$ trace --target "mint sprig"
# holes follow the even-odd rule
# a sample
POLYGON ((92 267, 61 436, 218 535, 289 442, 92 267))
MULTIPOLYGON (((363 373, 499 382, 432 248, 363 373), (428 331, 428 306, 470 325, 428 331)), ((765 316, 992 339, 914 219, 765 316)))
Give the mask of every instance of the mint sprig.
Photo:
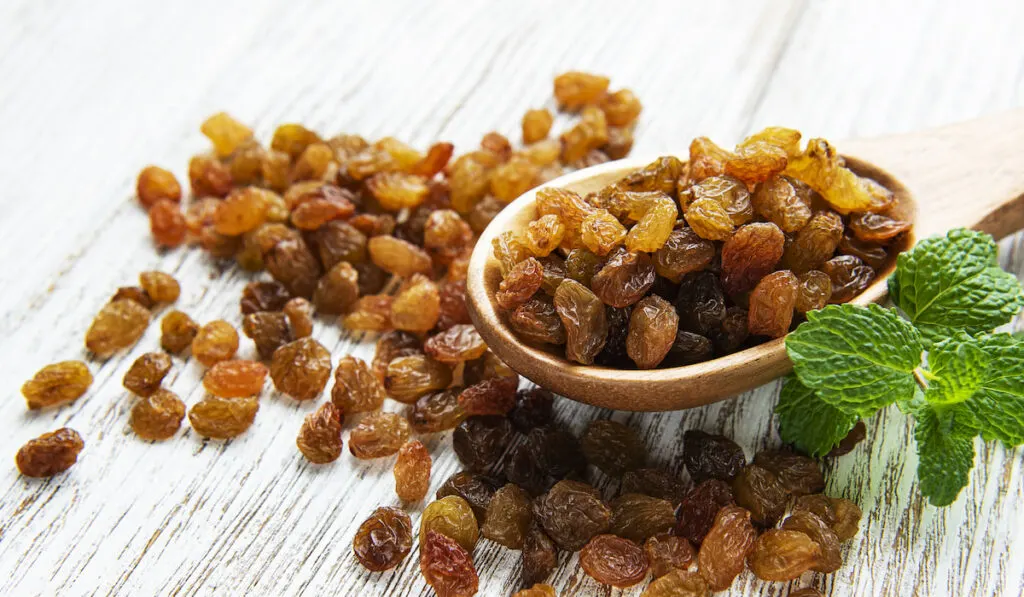
POLYGON ((1024 443, 1024 336, 992 333, 993 328, 1008 322, 1024 307, 1024 292, 1014 276, 998 269, 994 239, 985 234, 961 229, 924 241, 898 258, 896 270, 889 282, 891 296, 899 311, 876 306, 836 305, 808 314, 808 320, 786 338, 786 349, 794 365, 794 376, 786 382, 776 408, 782 439, 814 455, 824 455, 861 419, 895 403, 914 418, 920 491, 937 507, 952 503, 967 484, 974 460, 975 436, 1016 446, 1024 443))

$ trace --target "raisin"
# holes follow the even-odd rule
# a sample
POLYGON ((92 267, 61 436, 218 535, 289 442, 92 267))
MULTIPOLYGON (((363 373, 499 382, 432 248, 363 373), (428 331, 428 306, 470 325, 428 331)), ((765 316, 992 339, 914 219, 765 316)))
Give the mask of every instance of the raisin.
POLYGON ((655 270, 657 274, 678 283, 686 274, 703 270, 710 264, 716 253, 715 245, 711 242, 703 239, 699 236, 689 227, 684 227, 672 231, 665 243, 655 254, 653 261, 655 270))
POLYGON ((550 131, 553 121, 553 117, 549 110, 545 109, 530 109, 524 115, 522 121, 522 139, 524 144, 530 144, 546 138, 550 131))
POLYGON ((411 549, 412 543, 412 523, 410 517, 401 509, 393 507, 378 507, 359 527, 353 539, 353 551, 357 559, 366 569, 376 572, 384 571, 395 567, 404 559, 411 549))
POLYGON ((647 457, 647 449, 634 430, 618 422, 609 420, 597 420, 589 424, 581 439, 581 445, 588 462, 609 475, 617 477, 628 471, 643 467, 647 457))
POLYGON ((424 355, 418 354, 399 357, 391 361, 387 368, 383 384, 389 396, 394 399, 406 403, 412 403, 422 396, 429 392, 439 390, 448 386, 452 380, 452 372, 449 366, 424 355))
POLYGON ((84 447, 84 443, 80 435, 75 430, 68 428, 62 428, 55 431, 46 433, 34 439, 30 440, 19 449, 15 458, 16 464, 21 474, 30 477, 49 477, 67 470, 77 462, 78 455, 84 447))
POLYGON ((237 144, 228 158, 229 169, 233 183, 237 186, 259 185, 263 180, 263 165, 267 158, 267 152, 256 140, 249 138, 237 144))
POLYGON ((43 366, 33 377, 22 385, 21 392, 26 399, 27 407, 32 410, 64 404, 74 401, 85 393, 93 381, 93 377, 85 363, 78 361, 63 361, 43 366))
POLYGON ((381 382, 371 371, 365 362, 360 359, 350 356, 345 356, 339 362, 335 372, 335 383, 331 392, 331 400, 338 408, 340 412, 348 414, 378 410, 382 405, 385 397, 384 389, 381 382))
POLYGON ((132 346, 141 337, 149 323, 150 311, 133 300, 123 299, 118 299, 103 306, 94 319, 86 333, 85 342, 86 348, 100 357, 105 358, 122 349, 132 346))
POLYGON ((622 494, 641 494, 669 501, 674 506, 680 503, 687 493, 685 484, 675 475, 667 470, 648 468, 642 468, 624 473, 621 480, 620 490, 622 494))
POLYGON ((531 497, 521 488, 513 484, 507 484, 495 493, 488 506, 485 521, 480 530, 484 537, 511 549, 523 549, 524 540, 532 522, 531 497))
POLYGON ((509 444, 512 438, 513 431, 510 423, 506 418, 499 416, 471 416, 457 426, 452 437, 452 444, 457 456, 466 468, 475 472, 483 472, 498 463, 509 444))
MULTIPOLYGON (((627 230, 620 221, 606 210, 601 210, 590 214, 582 220, 580 232, 582 244, 591 252, 600 256, 606 255, 614 249, 623 244, 627 236, 627 230)), ((543 218, 552 218, 557 216, 548 215, 543 218)))
POLYGON ((206 373, 203 378, 204 388, 213 395, 227 398, 233 398, 257 395, 261 391, 268 372, 266 366, 259 362, 242 360, 232 360, 215 363, 206 373))
POLYGON ((637 303, 653 286, 656 275, 651 258, 645 253, 628 252, 624 249, 620 249, 613 253, 604 266, 592 277, 591 286, 594 294, 606 304, 621 308, 637 303))
POLYGON ((627 350, 627 343, 631 311, 629 307, 620 309, 606 306, 606 318, 608 322, 608 331, 604 347, 595 359, 595 363, 607 366, 625 368, 634 366, 632 362, 628 357, 627 350))
POLYGON ((351 331, 383 331, 391 327, 390 317, 393 298, 389 295, 380 295, 372 294, 360 297, 349 313, 342 317, 342 325, 351 331))
POLYGON ((548 493, 534 501, 534 515, 544 530, 559 547, 571 551, 578 551, 593 537, 607 531, 610 522, 611 510, 600 500, 596 489, 584 483, 568 480, 557 482, 548 493))
POLYGON ((633 92, 627 89, 623 89, 612 93, 606 94, 600 99, 599 107, 605 114, 610 125, 620 127, 632 124, 638 117, 643 107, 633 92))
POLYGON ((760 451, 754 458, 754 464, 772 471, 786 490, 796 495, 812 494, 821 492, 825 485, 824 478, 817 462, 811 458, 785 450, 760 451))
POLYGON ((285 190, 291 184, 290 173, 290 158, 287 153, 277 150, 266 151, 262 158, 261 165, 261 175, 268 186, 276 191, 281 192, 285 190))
POLYGON ((786 335, 791 325, 798 292, 798 281, 791 271, 781 270, 770 274, 761 279, 749 296, 748 329, 751 334, 767 336, 777 338, 786 335))
POLYGON ((828 303, 832 293, 832 282, 828 275, 818 270, 810 270, 798 276, 798 291, 795 306, 796 312, 803 313, 822 308, 828 303))
POLYGON ((452 156, 454 148, 453 144, 446 142, 440 142, 432 144, 424 156, 409 169, 411 173, 426 177, 430 179, 443 170, 452 156))
POLYGON ((429 530, 421 540, 420 555, 420 570, 427 584, 431 586, 439 597, 468 597, 477 593, 479 580, 470 555, 466 550, 453 540, 440 533, 429 530))
POLYGON ((223 320, 215 320, 204 325, 199 329, 191 345, 193 356, 202 364, 209 367, 221 361, 227 360, 233 357, 239 346, 239 340, 237 332, 229 323, 223 320))
POLYGON ((661 577, 656 579, 641 593, 641 597, 708 597, 712 594, 705 579, 698 573, 680 569, 674 569, 661 577))
POLYGON ((233 182, 231 178, 230 170, 227 165, 211 156, 198 155, 191 158, 188 167, 188 174, 193 197, 224 197, 232 190, 233 182))
POLYGON ((316 306, 317 310, 325 314, 340 314, 348 311, 358 298, 359 293, 358 282, 358 274, 351 264, 346 262, 339 262, 320 278, 313 295, 313 302, 316 306))
POLYGON ((391 305, 391 323, 397 329, 408 331, 423 332, 430 330, 435 326, 440 314, 440 297, 437 285, 427 277, 420 274, 415 274, 401 285, 391 305))
POLYGON ((725 163, 731 156, 731 152, 723 149, 706 137, 696 137, 689 146, 689 158, 690 178, 695 182, 700 182, 709 177, 722 175, 725 171, 725 163))
POLYGON ((840 549, 840 541, 834 531, 817 515, 808 511, 797 510, 784 520, 781 529, 786 530, 798 531, 808 536, 820 548, 820 554, 812 568, 815 572, 828 573, 835 572, 843 565, 840 549))
POLYGON ((724 481, 732 481, 746 465, 746 457, 741 447, 725 436, 709 434, 699 430, 689 430, 684 434, 683 447, 683 461, 693 481, 698 484, 707 479, 720 479, 724 481))
POLYGON ((139 174, 136 185, 137 196, 144 208, 148 209, 162 199, 176 203, 181 200, 181 187, 173 173, 165 169, 152 165, 144 168, 139 174))
POLYGON ((459 404, 465 413, 469 415, 505 415, 515 406, 516 392, 519 382, 518 377, 498 377, 481 381, 464 389, 458 399, 459 404))
POLYGON ((269 252, 264 256, 267 270, 275 279, 283 284, 293 296, 304 297, 311 297, 322 272, 320 263, 301 237, 297 237, 283 240, 275 244, 269 252))
POLYGON ((784 235, 776 225, 769 223, 752 223, 740 227, 724 244, 722 250, 722 279, 725 292, 735 295, 752 290, 760 279, 772 271, 782 256, 784 248, 784 235))
POLYGON ((553 296, 558 286, 566 276, 565 261, 556 254, 552 254, 539 259, 543 268, 542 290, 548 295, 553 296))
POLYGON ((258 281, 249 283, 244 287, 240 303, 241 312, 246 315, 263 311, 280 311, 291 297, 284 285, 276 281, 258 281))
POLYGON ((812 212, 808 192, 800 183, 786 176, 776 176, 770 178, 757 187, 752 199, 753 208, 757 214, 773 223, 786 233, 796 232, 804 227, 812 217, 812 212))
POLYGON ((232 154, 238 146, 252 137, 253 133, 252 129, 238 121, 225 112, 219 112, 206 119, 200 127, 201 132, 210 139, 218 156, 226 157, 232 154))
POLYGON ((724 506, 715 517, 714 523, 704 539, 698 553, 698 567, 700 573, 708 583, 712 590, 718 591, 728 588, 739 573, 743 570, 746 557, 753 548, 757 538, 757 533, 750 521, 750 513, 742 508, 735 506, 724 506))
MULTIPOLYGON (((564 236, 566 229, 560 218, 552 213, 541 217, 529 223, 527 227, 524 242, 531 255, 538 258, 547 256, 560 245, 564 236)), ((584 242, 586 242, 586 234, 584 230, 584 242)))
POLYGON ((800 589, 794 591, 789 594, 789 597, 822 597, 822 594, 817 590, 811 587, 808 587, 800 589))
POLYGON ((252 424, 259 408, 259 402, 256 397, 234 398, 223 398, 215 396, 207 396, 191 407, 188 413, 188 417, 193 429, 201 436, 216 439, 227 439, 235 437, 245 432, 252 424))
POLYGON ((816 565, 821 556, 820 547, 804 533, 794 530, 769 529, 759 537, 749 557, 750 569, 759 579, 773 581, 788 581, 796 578, 816 565))
POLYGON ((273 355, 270 368, 270 375, 277 390, 299 401, 315 399, 323 390, 331 374, 331 361, 329 351, 321 344, 312 338, 306 337, 293 341, 278 348, 273 355))
POLYGON ((531 429, 551 423, 553 416, 553 403, 554 397, 551 392, 543 388, 537 387, 532 389, 517 391, 515 399, 515 405, 508 414, 508 418, 515 428, 522 433, 528 433, 531 429))
POLYGON ((748 337, 749 333, 748 322, 748 311, 739 307, 729 307, 726 312, 725 317, 716 329, 712 330, 709 335, 717 355, 720 356, 734 352, 741 347, 748 337))
POLYGON ((540 263, 535 259, 531 257, 513 266, 501 282, 495 297, 496 302, 504 309, 513 310, 527 301, 540 289, 543 278, 543 269, 540 263))
POLYGON ((466 471, 461 471, 450 476, 436 493, 436 498, 440 499, 449 496, 458 496, 469 504, 479 525, 484 521, 487 508, 493 496, 501 484, 496 480, 486 476, 466 471))
POLYGON ((460 497, 456 496, 446 496, 427 505, 422 512, 420 527, 420 540, 423 542, 428 532, 435 532, 452 539, 468 551, 472 551, 479 537, 479 531, 475 517, 469 503, 460 497))
POLYGON ((713 355, 713 349, 711 341, 704 336, 680 329, 676 333, 674 340, 663 363, 673 367, 689 365, 711 359, 713 355))
POLYGON ((648 570, 648 562, 643 550, 632 541, 613 535, 598 535, 590 540, 579 553, 580 565, 586 574, 601 583, 621 588, 626 588, 637 584, 645 578, 648 570))
POLYGON ((660 296, 652 295, 640 300, 632 310, 626 343, 627 353, 640 369, 648 369, 656 367, 666 356, 674 344, 677 336, 679 317, 671 304, 660 296))
POLYGON ((513 597, 557 597, 557 593, 553 587, 547 584, 537 583, 530 587, 519 591, 513 594, 513 597))
POLYGON ((630 229, 625 241, 626 248, 631 251, 654 252, 662 248, 671 234, 678 215, 678 211, 675 202, 669 197, 663 193, 657 192, 649 193, 634 193, 629 212, 627 217, 637 220, 636 224, 630 229))
POLYGON ((585 105, 597 103, 605 93, 608 87, 610 80, 606 77, 578 71, 571 71, 558 75, 554 80, 554 94, 556 99, 561 107, 570 110, 575 110, 585 105))
POLYGON ((609 505, 612 511, 609 529, 610 533, 639 543, 659 533, 665 532, 673 528, 676 522, 674 505, 669 501, 641 494, 627 493, 613 500, 609 505))
POLYGON ((872 268, 863 264, 860 259, 852 255, 841 255, 825 262, 821 267, 822 272, 828 276, 831 282, 831 294, 829 298, 829 303, 842 303, 850 301, 862 292, 874 281, 876 274, 872 268))
POLYGON ((785 170, 788 161, 787 152, 782 148, 766 142, 748 139, 738 147, 734 155, 725 161, 725 172, 747 184, 752 185, 763 182, 785 170))
POLYGON ((301 453, 311 462, 317 464, 325 464, 335 461, 341 455, 343 444, 341 435, 342 431, 343 413, 331 402, 325 402, 314 412, 307 415, 304 420, 297 437, 296 443, 301 453))
POLYGON ((307 299, 300 297, 296 297, 289 300, 282 309, 287 318, 292 334, 293 338, 302 338, 311 336, 313 331, 313 306, 307 299))
POLYGON ((588 153, 604 145, 607 141, 607 121, 603 112, 595 106, 587 106, 582 109, 580 121, 568 131, 563 132, 560 138, 562 145, 561 162, 571 164, 576 163, 585 159, 588 153))
POLYGON ((167 354, 160 352, 150 352, 142 355, 135 360, 124 376, 123 381, 124 387, 138 396, 149 396, 159 389, 161 382, 171 368, 171 359, 167 354))
POLYGON ((340 262, 359 263, 364 262, 367 257, 367 237, 357 229, 345 222, 333 219, 317 229, 315 233, 315 246, 323 267, 328 270, 340 262))
POLYGON ((554 305, 550 300, 533 298, 521 305, 512 312, 509 317, 509 325, 517 335, 531 342, 559 345, 566 343, 566 329, 554 305))
POLYGON ((508 203, 520 196, 535 186, 539 171, 539 167, 526 158, 517 156, 498 166, 492 171, 490 179, 490 192, 495 198, 504 203, 508 203))
POLYGON ((832 505, 832 500, 823 494, 811 494, 807 495, 797 496, 793 502, 792 512, 806 511, 815 515, 831 527, 836 521, 835 512, 832 505))
POLYGON ((575 249, 570 251, 564 263, 565 269, 565 274, 562 279, 569 278, 589 288, 596 273, 603 267, 604 263, 603 259, 596 255, 584 249, 575 249))
POLYGON ((387 412, 372 412, 365 415, 350 433, 349 440, 349 449, 353 456, 360 459, 371 459, 394 455, 408 439, 410 430, 408 422, 398 414, 387 412))
POLYGON ((264 195, 265 191, 254 187, 244 187, 232 191, 217 207, 214 217, 214 230, 218 233, 224 235, 239 235, 255 229, 265 221, 268 205, 264 195))
POLYGON ((709 271, 689 275, 685 278, 679 289, 675 304, 676 309, 680 317, 679 324, 680 329, 703 335, 707 335, 722 323, 726 315, 726 309, 725 298, 717 275, 709 271))
POLYGON ((148 271, 140 273, 139 277, 141 286, 149 297, 156 303, 170 303, 176 301, 180 294, 180 285, 173 277, 168 274, 157 271, 148 271))
POLYGON ((591 364, 605 343, 608 327, 604 305, 596 295, 580 283, 566 278, 559 286, 554 297, 554 305, 566 329, 566 358, 582 364, 591 364))
POLYGON ((111 302, 118 300, 132 300, 148 310, 154 306, 154 302, 148 294, 142 287, 134 286, 128 286, 126 287, 120 287, 111 298, 111 302))
POLYGON ((781 262, 781 267, 791 270, 797 274, 813 269, 819 269, 822 264, 832 256, 838 245, 843 233, 843 226, 841 218, 836 213, 829 211, 821 211, 812 216, 808 223, 796 233, 791 242, 787 244, 781 262))
POLYGON ((408 418, 413 430, 417 433, 433 433, 453 429, 468 416, 459 404, 458 397, 464 388, 457 386, 447 389, 428 393, 418 399, 411 410, 408 418))
POLYGON ((753 217, 753 207, 747 186, 737 179, 727 176, 714 176, 692 185, 681 196, 681 203, 687 208, 695 202, 707 199, 719 204, 735 226, 740 226, 749 222, 753 217))
POLYGON ((160 199, 151 207, 149 212, 151 233, 156 244, 161 247, 172 248, 180 246, 185 240, 187 228, 185 218, 176 202, 165 199, 160 199))
POLYGON ((380 172, 371 176, 365 183, 365 187, 378 201, 384 210, 396 212, 405 208, 415 208, 424 202, 427 198, 429 191, 425 178, 417 175, 398 172, 380 172))
POLYGON ((843 236, 838 245, 838 251, 843 254, 851 255, 861 259, 864 263, 877 270, 882 268, 888 262, 888 252, 886 247, 863 241, 860 240, 848 233, 843 236))
POLYGON ((451 281, 442 282, 439 286, 439 313, 436 326, 437 330, 446 330, 458 324, 471 324, 466 301, 466 285, 465 280, 451 281))
POLYGON ((829 457, 835 457, 845 455, 851 451, 861 442, 866 438, 866 426, 863 421, 858 421, 848 434, 826 455, 829 457))
POLYGON ((785 172, 809 185, 816 191, 831 205, 844 213, 851 211, 882 211, 891 205, 893 195, 880 185, 859 177, 844 166, 843 159, 831 145, 823 139, 810 139, 804 152, 791 158, 785 172))
POLYGON ((849 500, 840 498, 830 498, 835 520, 830 526, 842 543, 853 538, 857 534, 862 513, 860 508, 856 504, 849 500))
POLYGON ((675 569, 687 570, 692 562, 696 560, 697 553, 691 544, 684 538, 671 535, 667 533, 652 535, 644 542, 643 548, 649 563, 651 573, 656 578, 662 577, 675 569))
POLYGON ((683 500, 678 510, 679 518, 674 534, 684 537, 696 545, 700 545, 711 528, 717 514, 721 508, 735 503, 732 491, 728 483, 717 479, 710 479, 697 484, 683 500))
POLYGON ((784 512, 789 495, 786 488, 773 472, 759 465, 748 465, 732 480, 732 488, 737 504, 749 510, 751 519, 756 523, 762 526, 772 526, 778 521, 784 512))
POLYGON ((371 364, 374 375, 383 383, 388 365, 395 357, 421 353, 421 340, 409 332, 394 330, 385 333, 380 336, 376 344, 374 357, 371 364))
POLYGON ((164 440, 174 436, 186 414, 186 406, 176 394, 164 389, 158 389, 152 394, 137 402, 132 408, 129 423, 135 434, 146 440, 164 440))
POLYGON ((175 354, 184 350, 190 346, 199 329, 198 324, 183 312, 174 310, 167 313, 161 321, 161 346, 164 350, 175 354))
POLYGON ((470 226, 454 210, 430 211, 424 225, 423 238, 423 245, 434 257, 438 262, 449 263, 459 255, 472 241, 473 232, 470 226))
POLYGON ((621 159, 627 156, 630 152, 634 143, 633 130, 631 126, 621 127, 610 126, 608 130, 608 139, 605 145, 601 148, 608 157, 613 160, 621 159))
POLYGON ((418 502, 424 498, 429 487, 432 459, 425 446, 419 440, 414 440, 403 445, 399 452, 393 469, 395 480, 396 493, 401 501, 408 503, 418 502))
POLYGON ((253 340, 259 354, 264 359, 270 359, 275 351, 280 347, 292 341, 293 338, 285 314, 278 312, 257 312, 244 316, 242 328, 245 335, 253 340))

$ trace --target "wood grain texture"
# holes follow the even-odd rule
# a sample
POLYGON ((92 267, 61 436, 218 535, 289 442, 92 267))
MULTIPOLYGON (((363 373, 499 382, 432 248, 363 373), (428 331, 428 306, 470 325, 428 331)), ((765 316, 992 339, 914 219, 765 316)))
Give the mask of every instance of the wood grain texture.
MULTIPOLYGON (((78 429, 87 443, 79 464, 66 475, 43 481, 23 479, 12 466, 0 467, 0 595, 200 595, 429 594, 411 556, 395 571, 373 575, 355 564, 350 543, 358 523, 378 504, 395 504, 390 460, 363 464, 346 455, 326 468, 305 464, 293 444, 302 416, 314 408, 268 392, 251 432, 228 443, 204 442, 188 430, 163 445, 139 442, 126 429, 130 400, 119 381, 134 357, 157 346, 157 325, 128 353, 91 366, 96 380, 86 397, 60 410, 28 414, 16 389, 39 367, 54 360, 85 357, 81 339, 92 316, 114 289, 152 267, 175 273, 184 287, 177 306, 203 321, 221 317, 238 324, 237 297, 249 275, 220 267, 195 251, 153 252, 144 217, 131 198, 134 176, 145 163, 164 164, 182 176, 188 156, 206 146, 196 127, 206 115, 223 108, 252 124, 264 139, 280 121, 301 121, 323 131, 397 136, 420 146, 442 138, 465 150, 491 129, 516 137, 523 110, 550 102, 550 78, 568 68, 594 69, 633 89, 645 104, 635 152, 647 154, 673 150, 697 133, 729 143, 766 124, 785 124, 834 140, 912 130, 1024 105, 1024 4, 1017 2, 692 2, 335 2, 248 0, 152 2, 7 0, 0 4, 0 219, 0 375, 9 398, 0 404, 0 454, 12 455, 25 440, 65 424, 78 429)), ((833 576, 809 575, 791 584, 765 584, 744 573, 728 595, 780 596, 810 584, 830 595, 1020 595, 1024 580, 1022 454, 995 444, 980 445, 970 486, 953 506, 939 511, 926 505, 916 491, 914 450, 905 417, 891 409, 869 421, 869 442, 830 465, 828 493, 857 500, 867 514, 860 536, 845 549, 846 565, 833 576)), ((680 470, 682 431, 695 427, 733 435, 749 453, 779 443, 770 414, 779 386, 774 382, 733 400, 681 413, 641 414, 605 411, 562 400, 557 414, 579 433, 592 418, 611 417, 636 426, 652 449, 652 462, 680 470)), ((475 554, 483 595, 508 595, 518 579, 518 555, 482 540, 475 554)), ((563 595, 638 594, 601 588, 578 570, 575 556, 564 555, 553 582, 563 595)), ((335 355, 370 355, 370 345, 322 320, 315 334, 335 355)), ((191 405, 202 396, 197 363, 176 359, 169 386, 191 405)), ((432 490, 458 468, 445 433, 426 442, 435 459, 432 490)), ((1024 242, 1019 234, 1003 242, 1002 265, 1024 275, 1024 242)), ((610 496, 618 484, 597 474, 594 481, 610 496)))

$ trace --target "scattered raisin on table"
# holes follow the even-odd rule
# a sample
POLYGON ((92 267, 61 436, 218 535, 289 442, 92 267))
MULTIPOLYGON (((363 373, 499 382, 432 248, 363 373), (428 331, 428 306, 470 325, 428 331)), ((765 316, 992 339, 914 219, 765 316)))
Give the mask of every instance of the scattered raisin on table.
POLYGON ((289 300, 282 309, 288 320, 292 335, 296 339, 308 337, 312 335, 313 327, 313 306, 309 301, 301 297, 296 297, 289 300))
POLYGON ((412 545, 412 523, 409 515, 399 508, 391 507, 379 507, 360 525, 353 539, 353 552, 360 563, 368 570, 378 572, 394 568, 408 555, 412 545))
POLYGON ((412 403, 429 392, 445 389, 452 382, 452 371, 450 367, 423 354, 413 354, 393 359, 387 366, 383 384, 388 396, 401 402, 412 403))
POLYGON ((534 514, 543 529, 560 548, 570 551, 578 551, 592 538, 608 530, 612 511, 601 500, 596 489, 580 481, 564 480, 556 483, 549 492, 534 501, 534 514))
POLYGON ((123 377, 123 384, 125 388, 139 396, 149 396, 159 389, 161 382, 171 369, 171 358, 164 352, 150 352, 142 355, 135 360, 123 377))
POLYGON ((727 482, 717 479, 710 479, 697 484, 684 498, 678 510, 679 516, 674 533, 679 536, 684 537, 694 544, 699 546, 703 541, 711 528, 718 513, 723 507, 736 504, 732 490, 727 482))
POLYGON ((285 314, 277 311, 259 311, 247 315, 243 318, 242 329, 243 333, 253 341, 262 360, 270 360, 277 349, 293 340, 293 336, 285 314))
POLYGON ((748 510, 752 521, 762 526, 772 526, 780 519, 785 509, 789 496, 785 486, 773 472, 755 463, 744 468, 732 481, 732 488, 737 504, 748 510))
POLYGON ((609 475, 617 477, 628 471, 643 468, 647 457, 647 449, 634 430, 623 424, 609 420, 598 420, 590 423, 581 439, 581 445, 588 462, 609 475))
POLYGON ((186 413, 186 406, 176 394, 164 389, 158 389, 152 394, 144 398, 135 404, 132 409, 129 422, 133 432, 141 438, 147 440, 162 440, 170 438, 177 432, 186 413))
POLYGON ((177 202, 166 199, 160 199, 150 207, 149 213, 151 233, 156 244, 161 247, 168 248, 175 248, 185 242, 187 230, 185 217, 177 202))
POLYGON ((669 501, 641 494, 626 493, 608 503, 612 511, 609 529, 609 533, 640 543, 650 537, 669 530, 674 527, 676 521, 674 505, 669 501))
POLYGON ((551 423, 553 415, 553 403, 554 397, 551 392, 543 388, 537 387, 531 389, 521 390, 516 393, 515 404, 508 416, 514 427, 523 434, 536 427, 540 427, 551 423))
POLYGON ((657 578, 641 593, 641 597, 707 597, 711 595, 711 591, 706 580, 699 573, 680 569, 674 569, 661 577, 657 578))
POLYGON ((111 302, 123 299, 132 300, 148 310, 152 309, 154 305, 154 301, 142 286, 126 286, 119 288, 111 298, 111 302))
POLYGON ((679 477, 667 470, 651 468, 641 468, 625 472, 621 479, 620 494, 637 493, 669 501, 674 506, 678 505, 688 493, 688 487, 679 477))
POLYGON ((148 209, 159 201, 164 200, 175 202, 179 202, 181 198, 181 187, 174 174, 165 169, 153 165, 143 168, 138 177, 136 187, 137 196, 144 207, 148 209))
POLYGON ((458 401, 463 411, 469 415, 506 415, 515 406, 519 377, 497 377, 484 380, 465 388, 459 396, 458 401))
POLYGON ((756 454, 753 461, 754 464, 769 470, 777 476, 782 486, 789 492, 795 495, 815 494, 824 490, 825 482, 819 464, 812 458, 786 450, 767 450, 756 454))
POLYGON ((371 412, 364 416, 350 433, 349 438, 349 449, 353 456, 360 459, 370 459, 388 456, 396 453, 408 439, 410 430, 408 422, 398 414, 387 412, 371 412))
POLYGON ((531 498, 523 489, 514 484, 506 484, 495 493, 488 506, 484 523, 480 529, 482 535, 486 538, 496 542, 510 549, 522 549, 524 541, 533 519, 532 512, 531 498))
POLYGON ((741 447, 725 436, 710 434, 700 430, 688 430, 683 437, 683 453, 682 458, 692 480, 697 484, 707 479, 720 479, 724 481, 732 481, 746 464, 746 457, 741 447))
POLYGON ((135 301, 126 299, 118 299, 104 305, 94 319, 86 333, 85 342, 86 348, 100 357, 105 358, 122 349, 132 346, 142 335, 148 325, 151 315, 150 311, 135 301))
POLYGON ((420 530, 420 541, 423 542, 429 532, 436 532, 452 539, 468 551, 472 551, 479 537, 479 531, 475 516, 468 502, 457 496, 446 496, 428 504, 421 515, 420 530))
POLYGON ((497 480, 491 477, 466 471, 461 471, 450 476, 438 490, 435 497, 439 499, 449 496, 458 496, 465 500, 470 506, 479 525, 483 523, 488 505, 494 494, 502 484, 497 480))
POLYGON ((713 525, 701 544, 698 554, 698 569, 712 590, 719 591, 728 588, 736 577, 743 569, 747 556, 754 547, 757 537, 757 533, 750 521, 750 513, 741 507, 729 505, 722 508, 716 516, 713 525))
POLYGON ((513 594, 513 597, 557 597, 557 594, 554 588, 550 585, 541 583, 537 583, 528 588, 523 589, 513 594))
POLYGON ((504 416, 473 416, 466 419, 457 426, 452 437, 452 444, 456 454, 459 459, 467 469, 477 472, 483 472, 498 462, 512 439, 513 430, 510 422, 504 416))
POLYGON ((647 558, 642 548, 632 541, 613 535, 596 535, 580 551, 580 565, 586 574, 601 583, 620 588, 626 588, 638 584, 646 577, 648 570, 647 558))
POLYGON ((62 361, 45 366, 35 373, 33 377, 22 385, 21 392, 25 399, 29 409, 40 409, 72 402, 84 394, 92 383, 93 377, 86 364, 81 361, 62 361))
POLYGON ((75 430, 68 428, 62 428, 55 431, 46 433, 29 441, 18 450, 15 458, 16 464, 21 474, 30 477, 49 477, 67 470, 76 463, 79 454, 84 446, 83 440, 75 430))
POLYGON ((170 275, 163 272, 155 271, 141 272, 139 278, 141 287, 145 290, 146 294, 156 303, 171 303, 177 300, 180 294, 180 286, 176 279, 170 275))
POLYGON ((349 355, 342 358, 335 369, 335 383, 331 392, 331 400, 342 413, 351 414, 377 410, 382 406, 386 396, 382 383, 372 372, 367 364, 362 360, 349 355))
POLYGON ((454 540, 440 533, 428 531, 420 546, 420 569, 425 581, 432 587, 439 597, 469 597, 477 593, 479 580, 470 554, 454 540))
POLYGON ((193 406, 188 413, 189 422, 194 430, 201 436, 216 439, 229 439, 244 433, 252 424, 259 409, 259 400, 255 397, 233 398, 223 398, 211 395, 205 397, 193 406))
POLYGON ((328 401, 323 404, 314 412, 306 416, 298 434, 296 442, 301 453, 311 462, 318 464, 324 464, 335 461, 342 453, 343 442, 341 437, 344 414, 332 402, 328 401))
POLYGON ((244 287, 240 303, 241 312, 245 315, 263 311, 280 311, 292 296, 281 282, 271 280, 250 282, 244 287))
POLYGON ((687 539, 666 533, 660 533, 647 538, 643 545, 652 575, 656 578, 666 575, 674 569, 687 570, 692 562, 696 560, 697 552, 687 539))
POLYGON ((409 422, 414 432, 423 434, 443 431, 454 428, 468 416, 459 404, 458 398, 464 388, 456 386, 447 389, 431 392, 420 397, 413 405, 409 413, 409 422))
POLYGON ((432 460, 430 454, 424 445, 418 440, 412 440, 403 445, 399 451, 393 470, 396 487, 396 493, 402 502, 411 503, 418 502, 424 498, 429 488, 432 460))
POLYGON ((793 580, 816 565, 821 555, 821 549, 809 536, 800 531, 792 530, 769 529, 759 536, 749 557, 749 566, 754 575, 763 580, 783 582, 793 580))
POLYGON ((812 567, 815 572, 828 573, 834 572, 842 566, 842 556, 840 550, 840 541, 838 537, 825 521, 812 512, 801 510, 794 510, 783 522, 781 528, 785 530, 792 530, 802 532, 818 545, 821 553, 812 567))
POLYGON ((331 374, 331 361, 329 351, 315 339, 304 337, 284 345, 274 352, 270 368, 270 375, 277 390, 297 400, 314 400, 323 390, 331 374))
POLYGON ((204 325, 199 329, 191 345, 193 355, 199 362, 208 367, 225 360, 231 359, 239 348, 239 338, 237 332, 232 325, 223 320, 215 320, 204 325))

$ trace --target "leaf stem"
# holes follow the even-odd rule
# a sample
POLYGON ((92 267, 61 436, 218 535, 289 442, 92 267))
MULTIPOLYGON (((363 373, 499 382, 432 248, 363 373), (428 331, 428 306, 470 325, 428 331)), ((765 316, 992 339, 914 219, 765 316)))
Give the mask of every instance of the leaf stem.
POLYGON ((927 390, 928 386, 927 377, 927 372, 918 367, 913 370, 913 375, 915 380, 919 386, 923 390, 927 390))

